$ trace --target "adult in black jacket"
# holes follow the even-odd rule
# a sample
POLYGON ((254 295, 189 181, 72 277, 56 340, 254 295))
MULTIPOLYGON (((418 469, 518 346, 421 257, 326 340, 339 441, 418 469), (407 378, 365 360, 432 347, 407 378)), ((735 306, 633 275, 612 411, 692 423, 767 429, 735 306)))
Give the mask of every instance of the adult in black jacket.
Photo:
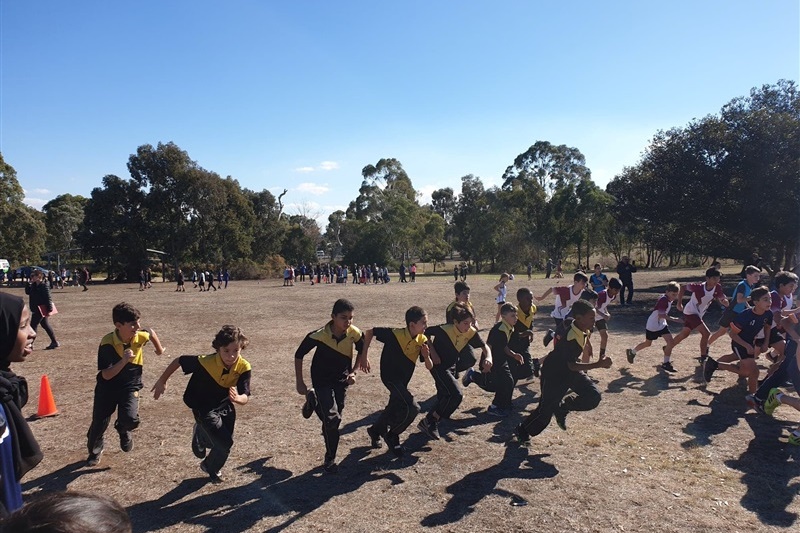
POLYGON ((617 266, 616 271, 623 286, 619 294, 619 301, 622 306, 632 304, 633 288, 633 284, 632 273, 637 272, 637 269, 634 262, 630 262, 628 256, 623 256, 617 266), (625 292, 627 288, 628 293, 626 300, 625 292))
POLYGON ((57 349, 60 345, 57 340, 54 332, 48 321, 47 317, 53 312, 54 308, 49 289, 41 270, 34 270, 30 277, 30 281, 26 284, 25 291, 29 296, 29 305, 31 313, 31 326, 35 332, 40 323, 50 338, 51 344, 46 347, 46 349, 57 349))

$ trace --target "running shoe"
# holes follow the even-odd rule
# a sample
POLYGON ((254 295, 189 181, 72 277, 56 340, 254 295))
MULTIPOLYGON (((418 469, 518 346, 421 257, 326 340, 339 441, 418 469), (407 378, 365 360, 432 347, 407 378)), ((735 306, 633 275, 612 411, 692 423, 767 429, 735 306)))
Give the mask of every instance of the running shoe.
POLYGON ((775 410, 781 403, 777 398, 777 394, 780 393, 780 389, 776 388, 772 388, 769 392, 769 394, 764 404, 764 411, 766 415, 772 416, 775 410))

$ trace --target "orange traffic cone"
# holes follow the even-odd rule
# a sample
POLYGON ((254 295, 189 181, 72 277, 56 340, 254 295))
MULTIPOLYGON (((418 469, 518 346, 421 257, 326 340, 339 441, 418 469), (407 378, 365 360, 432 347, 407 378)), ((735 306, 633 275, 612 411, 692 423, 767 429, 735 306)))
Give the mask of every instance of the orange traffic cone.
POLYGON ((53 396, 49 381, 47 375, 43 375, 41 381, 39 403, 36 417, 39 418, 54 416, 59 414, 53 396))

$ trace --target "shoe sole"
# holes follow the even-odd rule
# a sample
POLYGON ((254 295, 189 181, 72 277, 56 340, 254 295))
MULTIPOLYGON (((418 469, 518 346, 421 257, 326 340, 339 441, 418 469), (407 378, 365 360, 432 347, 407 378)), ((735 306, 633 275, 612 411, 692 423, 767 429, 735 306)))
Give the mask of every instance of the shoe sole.
POLYGON ((315 411, 317 402, 315 391, 311 388, 306 395, 306 401, 303 406, 301 410, 302 416, 307 419, 309 419, 315 411))

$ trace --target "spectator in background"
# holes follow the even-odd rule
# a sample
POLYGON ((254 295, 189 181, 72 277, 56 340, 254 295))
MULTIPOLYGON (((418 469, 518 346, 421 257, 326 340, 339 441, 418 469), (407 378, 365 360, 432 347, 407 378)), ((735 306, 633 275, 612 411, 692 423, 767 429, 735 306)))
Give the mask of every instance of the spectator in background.
POLYGON ((35 333, 40 323, 51 340, 51 344, 46 347, 47 350, 59 348, 60 344, 57 340, 55 334, 48 321, 47 317, 54 313, 55 309, 47 283, 41 270, 35 270, 30 277, 30 282, 26 284, 25 291, 29 296, 29 305, 31 312, 31 326, 35 333))
POLYGON ((636 261, 630 262, 628 256, 623 256, 617 266, 616 271, 623 286, 619 295, 619 302, 621 306, 632 304, 632 298, 634 290, 632 277, 632 273, 638 272, 634 262, 636 261), (627 288, 628 293, 626 300, 625 292, 627 288))

